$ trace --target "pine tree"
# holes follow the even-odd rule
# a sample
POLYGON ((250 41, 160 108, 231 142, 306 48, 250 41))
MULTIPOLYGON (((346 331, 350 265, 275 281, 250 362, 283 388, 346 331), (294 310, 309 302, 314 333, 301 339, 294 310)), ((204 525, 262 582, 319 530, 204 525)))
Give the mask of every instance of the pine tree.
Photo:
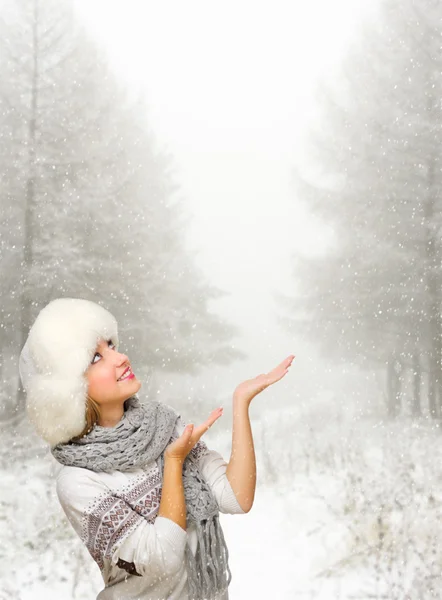
POLYGON ((282 318, 284 324, 307 331, 319 341, 322 353, 332 360, 350 362, 368 370, 383 368, 387 375, 388 406, 391 415, 398 414, 407 368, 415 374, 412 404, 414 415, 420 412, 420 372, 428 371, 429 410, 435 417, 439 412, 436 396, 441 403, 441 319, 440 314, 441 252, 439 231, 442 215, 439 189, 441 185, 441 64, 437 23, 442 15, 440 6, 427 0, 411 1, 386 0, 382 6, 382 24, 366 30, 343 64, 343 86, 324 84, 319 99, 321 114, 316 130, 311 130, 312 156, 316 168, 314 176, 299 168, 295 179, 297 196, 334 231, 334 244, 319 258, 298 257, 294 270, 305 291, 302 296, 283 299, 283 305, 299 316, 282 318))

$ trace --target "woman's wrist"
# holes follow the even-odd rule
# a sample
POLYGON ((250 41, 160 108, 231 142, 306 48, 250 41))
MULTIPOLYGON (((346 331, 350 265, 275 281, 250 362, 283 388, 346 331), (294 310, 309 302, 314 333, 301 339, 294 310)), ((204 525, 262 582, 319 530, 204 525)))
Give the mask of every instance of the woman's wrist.
POLYGON ((234 394, 233 397, 232 402, 232 406, 234 413, 237 412, 248 412, 251 402, 251 400, 247 398, 239 396, 234 394))
POLYGON ((184 460, 182 457, 171 455, 169 455, 165 452, 164 456, 165 464, 175 465, 179 465, 183 466, 184 460))

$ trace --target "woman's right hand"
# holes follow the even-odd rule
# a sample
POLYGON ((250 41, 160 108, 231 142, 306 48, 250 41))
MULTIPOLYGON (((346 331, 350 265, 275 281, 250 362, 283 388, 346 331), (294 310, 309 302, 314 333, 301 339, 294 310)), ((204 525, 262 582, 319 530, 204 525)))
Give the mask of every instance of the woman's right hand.
POLYGON ((197 427, 192 424, 187 425, 179 438, 166 447, 164 457, 170 459, 170 458, 183 461, 202 436, 223 413, 223 408, 218 408, 213 411, 205 422, 197 427))

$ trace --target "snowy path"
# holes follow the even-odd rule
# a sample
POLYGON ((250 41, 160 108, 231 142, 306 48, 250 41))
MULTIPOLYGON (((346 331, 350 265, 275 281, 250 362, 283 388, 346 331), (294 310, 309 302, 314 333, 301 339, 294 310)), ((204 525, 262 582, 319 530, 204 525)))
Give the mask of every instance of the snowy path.
MULTIPOLYGON (((312 591, 312 578, 317 566, 318 541, 313 541, 310 534, 314 528, 312 513, 321 511, 321 506, 315 506, 315 502, 294 491, 287 491, 279 494, 270 488, 258 487, 254 505, 250 513, 243 515, 222 515, 221 519, 230 554, 230 562, 232 573, 232 580, 229 590, 231 600, 242 600, 252 598, 256 600, 275 598, 279 600, 292 600, 296 597, 309 597, 306 591, 312 591)), ((320 589, 315 585, 316 593, 320 589)))

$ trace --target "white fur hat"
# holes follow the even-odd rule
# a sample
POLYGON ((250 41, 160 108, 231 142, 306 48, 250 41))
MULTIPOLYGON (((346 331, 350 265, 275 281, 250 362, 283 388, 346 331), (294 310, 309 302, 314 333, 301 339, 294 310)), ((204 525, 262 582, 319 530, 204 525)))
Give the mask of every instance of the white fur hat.
POLYGON ((110 340, 118 347, 118 328, 116 318, 102 306, 84 299, 60 298, 50 302, 40 312, 30 330, 28 337, 20 355, 19 364, 20 377, 27 396, 27 414, 40 436, 52 446, 66 442, 82 432, 86 424, 87 381, 84 374, 93 359, 99 339, 110 340))

